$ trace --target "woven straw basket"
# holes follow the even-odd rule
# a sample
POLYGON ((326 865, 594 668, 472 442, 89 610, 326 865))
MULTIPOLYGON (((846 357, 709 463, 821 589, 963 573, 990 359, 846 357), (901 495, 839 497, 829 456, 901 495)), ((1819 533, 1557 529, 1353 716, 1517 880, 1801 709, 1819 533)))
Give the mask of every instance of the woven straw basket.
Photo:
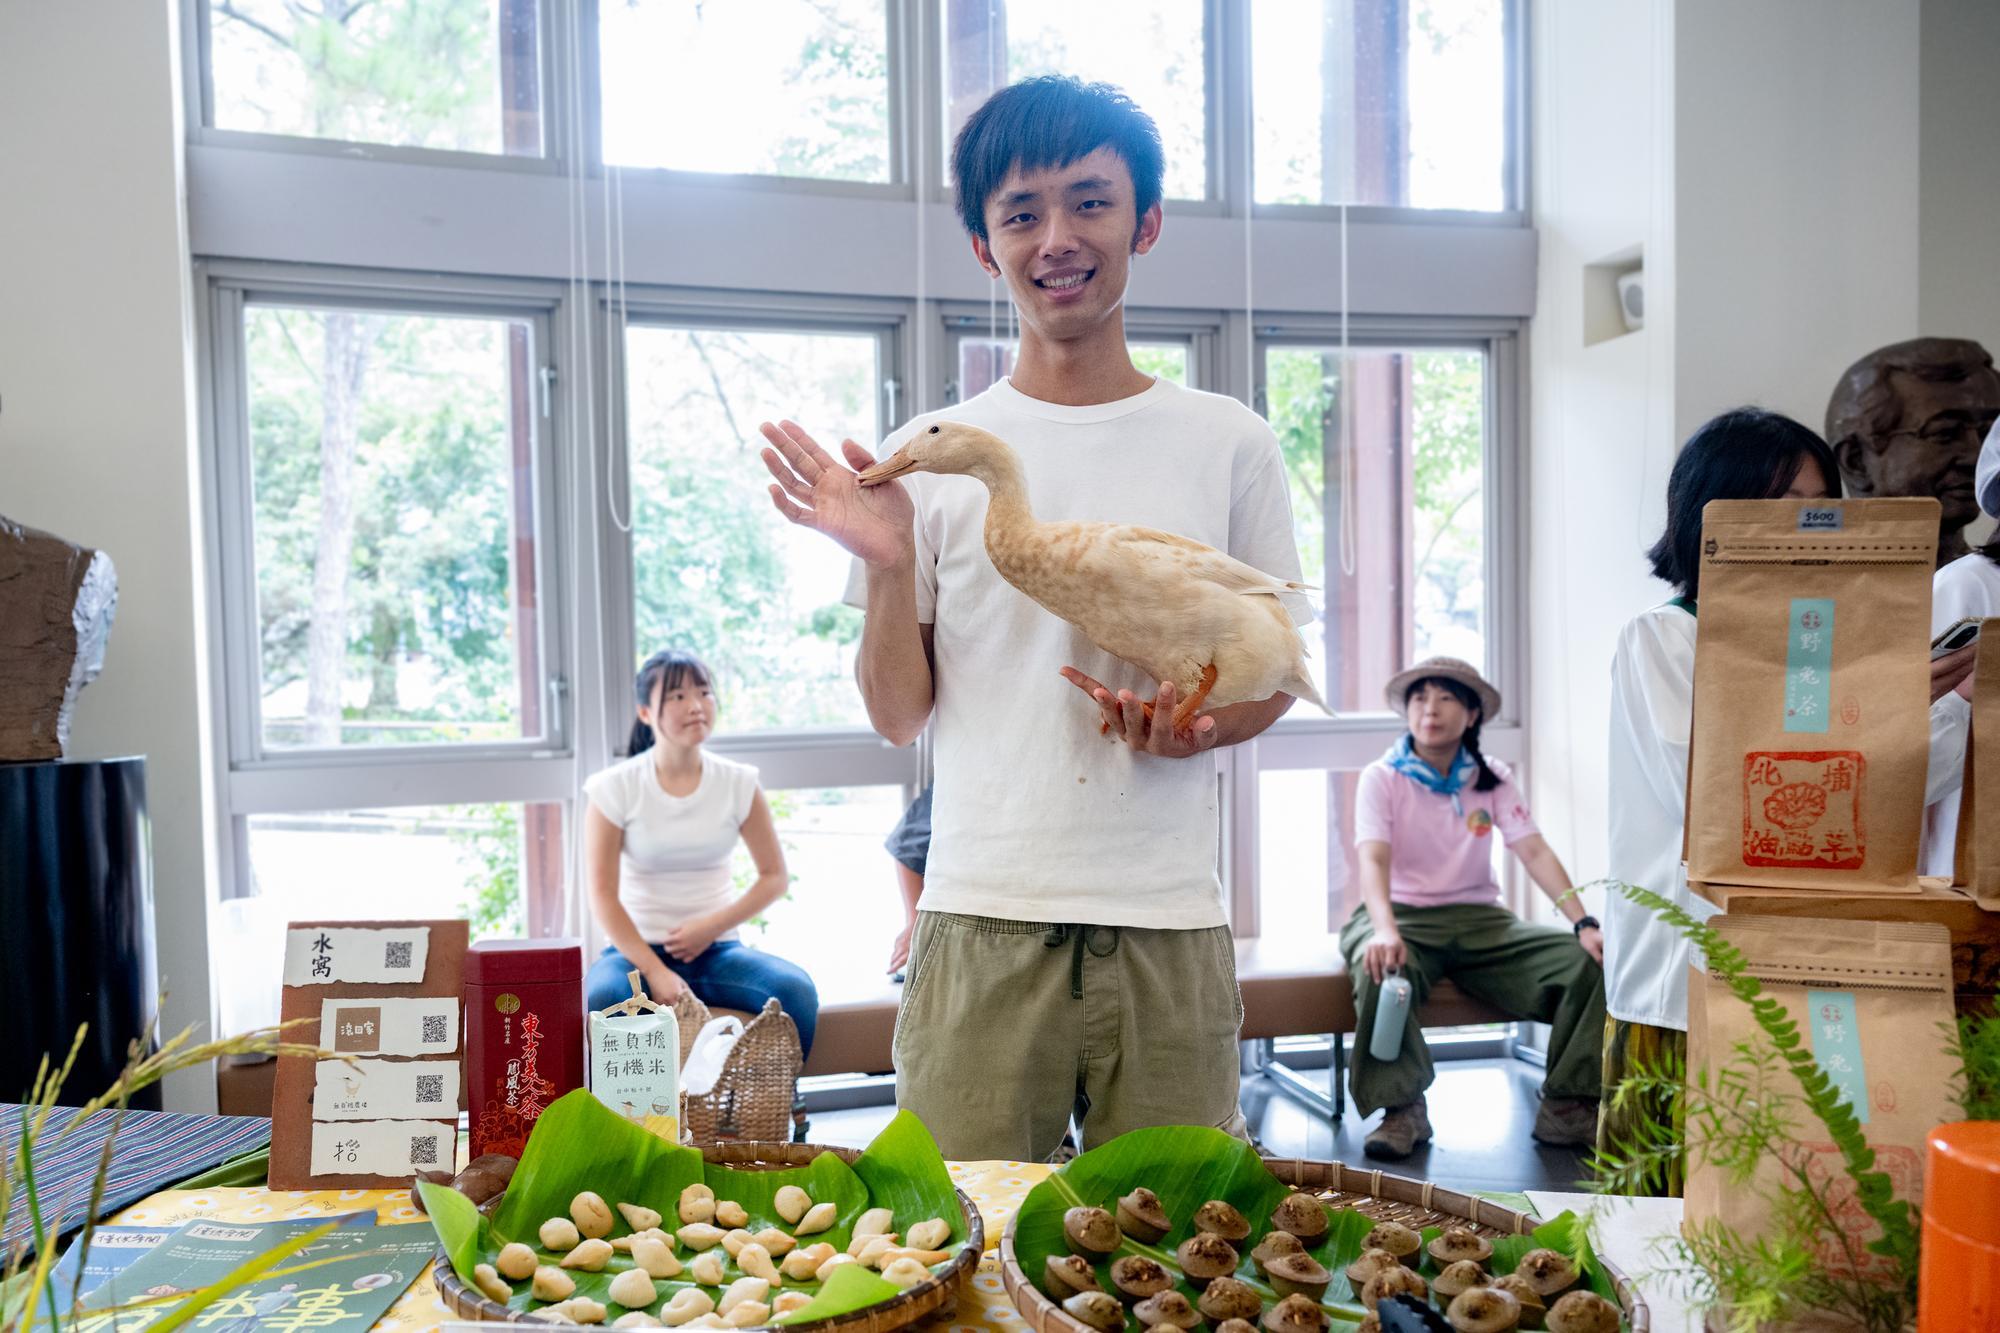
MULTIPOLYGON (((983 1223, 972 1200, 961 1190, 955 1192, 968 1223, 968 1235, 945 1272, 908 1289, 893 1298, 845 1316, 782 1326, 786 1333, 889 1333, 954 1306, 961 1289, 977 1266, 985 1244, 983 1223)), ((786 1142, 727 1142, 702 1147, 704 1160, 740 1170, 775 1170, 804 1167, 822 1152, 829 1152, 851 1164, 862 1155, 856 1150, 786 1142)), ((462 1283, 441 1250, 435 1261, 435 1280, 443 1303, 460 1318, 477 1321, 546 1324, 553 1322, 501 1305, 462 1283)), ((483 1207, 488 1213, 499 1206, 498 1196, 483 1207)))
MULTIPOLYGON (((1418 1231, 1430 1226, 1470 1225, 1473 1230, 1488 1236, 1530 1233, 1539 1223, 1539 1219, 1480 1198, 1419 1181, 1331 1162, 1267 1158, 1264 1164, 1281 1183, 1315 1195, 1332 1206, 1353 1209, 1378 1220, 1400 1222, 1418 1231)), ((1022 1269, 1015 1251, 1015 1223, 1011 1220, 1000 1244, 1001 1276, 1013 1303, 1035 1333, 1098 1333, 1051 1302, 1022 1269)), ((1650 1315, 1637 1290, 1621 1271, 1598 1256, 1623 1305, 1631 1333, 1651 1333, 1650 1315)))
MULTIPOLYGON (((802 1064, 801 1047, 795 1022, 771 998, 760 1013, 748 1019, 711 1092, 698 1097, 683 1093, 681 1123, 687 1139, 695 1143, 734 1140, 756 1142, 781 1141, 791 1135, 798 1080, 802 1064)), ((680 1035, 683 1066, 699 1031, 711 1018, 709 1009, 689 989, 673 1005, 680 1035)))

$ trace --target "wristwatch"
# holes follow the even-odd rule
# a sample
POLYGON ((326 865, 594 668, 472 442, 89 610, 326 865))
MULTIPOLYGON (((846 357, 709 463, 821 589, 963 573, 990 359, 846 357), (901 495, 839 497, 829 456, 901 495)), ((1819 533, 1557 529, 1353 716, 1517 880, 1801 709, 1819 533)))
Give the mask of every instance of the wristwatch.
POLYGON ((1580 937, 1581 931, 1586 928, 1601 929, 1601 923, 1593 916, 1586 914, 1573 922, 1574 932, 1580 937))

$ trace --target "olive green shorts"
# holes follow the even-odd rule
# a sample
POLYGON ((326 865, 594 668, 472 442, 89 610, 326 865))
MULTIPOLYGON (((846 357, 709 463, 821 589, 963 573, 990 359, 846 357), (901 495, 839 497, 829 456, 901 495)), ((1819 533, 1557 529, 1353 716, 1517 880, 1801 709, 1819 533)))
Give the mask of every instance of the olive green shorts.
POLYGON ((1065 925, 921 912, 894 1038, 898 1104, 922 1117, 948 1159, 1045 1161, 1060 1145, 1073 1112, 1079 1117, 1085 1150, 1134 1128, 1165 1124, 1209 1124, 1240 1135, 1238 1038, 1243 1016, 1229 929, 1175 930, 1065 925))

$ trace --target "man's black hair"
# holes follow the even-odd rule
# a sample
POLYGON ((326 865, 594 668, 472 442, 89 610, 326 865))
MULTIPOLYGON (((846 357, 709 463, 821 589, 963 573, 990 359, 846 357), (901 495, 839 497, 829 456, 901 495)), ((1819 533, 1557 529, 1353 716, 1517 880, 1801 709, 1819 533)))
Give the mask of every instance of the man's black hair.
POLYGON ((1142 215, 1161 200, 1164 154, 1155 122, 1118 88, 1102 82, 1086 84, 1071 76, 1048 75, 1024 80, 994 93, 967 121, 953 143, 952 172, 961 220, 971 235, 986 239, 985 206, 1013 169, 1034 170, 1064 166, 1106 146, 1116 151, 1129 168, 1135 191, 1135 213, 1142 215))
POLYGON ((1809 428, 1782 414, 1745 406, 1718 415, 1697 429, 1682 448, 1669 477, 1666 529, 1648 553, 1653 573, 1690 599, 1697 597, 1704 505, 1715 499, 1759 499, 1783 497, 1809 458, 1818 464, 1832 499, 1842 496, 1842 479, 1833 454, 1823 439, 1809 428))

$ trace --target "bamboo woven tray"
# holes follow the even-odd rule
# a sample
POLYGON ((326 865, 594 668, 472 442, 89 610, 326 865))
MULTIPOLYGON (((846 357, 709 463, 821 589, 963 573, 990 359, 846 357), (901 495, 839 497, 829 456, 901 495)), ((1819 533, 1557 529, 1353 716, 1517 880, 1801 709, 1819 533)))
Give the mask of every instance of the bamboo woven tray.
MULTIPOLYGON (((983 1221, 973 1201, 961 1190, 954 1190, 967 1221, 968 1235, 946 1270, 888 1300, 841 1317, 782 1325, 786 1333, 889 1333, 951 1307, 979 1261, 985 1245, 983 1221)), ((858 1150, 805 1144, 758 1142, 723 1142, 702 1147, 703 1160, 741 1170, 775 1170, 804 1167, 822 1152, 829 1152, 851 1164, 862 1155, 858 1150)), ((441 1248, 435 1260, 434 1277, 442 1300, 459 1318, 476 1321, 546 1324, 554 1323, 496 1302, 461 1282, 441 1248)), ((503 1196, 497 1196, 482 1209, 491 1212, 503 1196)))
MULTIPOLYGON (((1313 1194, 1334 1207, 1353 1209, 1378 1220, 1399 1222, 1418 1230, 1431 1226, 1466 1225, 1484 1235, 1529 1234, 1541 1220, 1481 1198, 1409 1178, 1354 1168, 1338 1162, 1266 1158, 1263 1163, 1280 1182, 1313 1194)), ((1015 1306, 1035 1333, 1099 1333, 1053 1303, 1024 1272, 1015 1254, 1015 1214, 1003 1235, 999 1249, 1002 1281, 1015 1306)), ((1625 1311, 1630 1333, 1651 1333, 1650 1314, 1636 1287, 1613 1264, 1597 1256, 1625 1311)))

